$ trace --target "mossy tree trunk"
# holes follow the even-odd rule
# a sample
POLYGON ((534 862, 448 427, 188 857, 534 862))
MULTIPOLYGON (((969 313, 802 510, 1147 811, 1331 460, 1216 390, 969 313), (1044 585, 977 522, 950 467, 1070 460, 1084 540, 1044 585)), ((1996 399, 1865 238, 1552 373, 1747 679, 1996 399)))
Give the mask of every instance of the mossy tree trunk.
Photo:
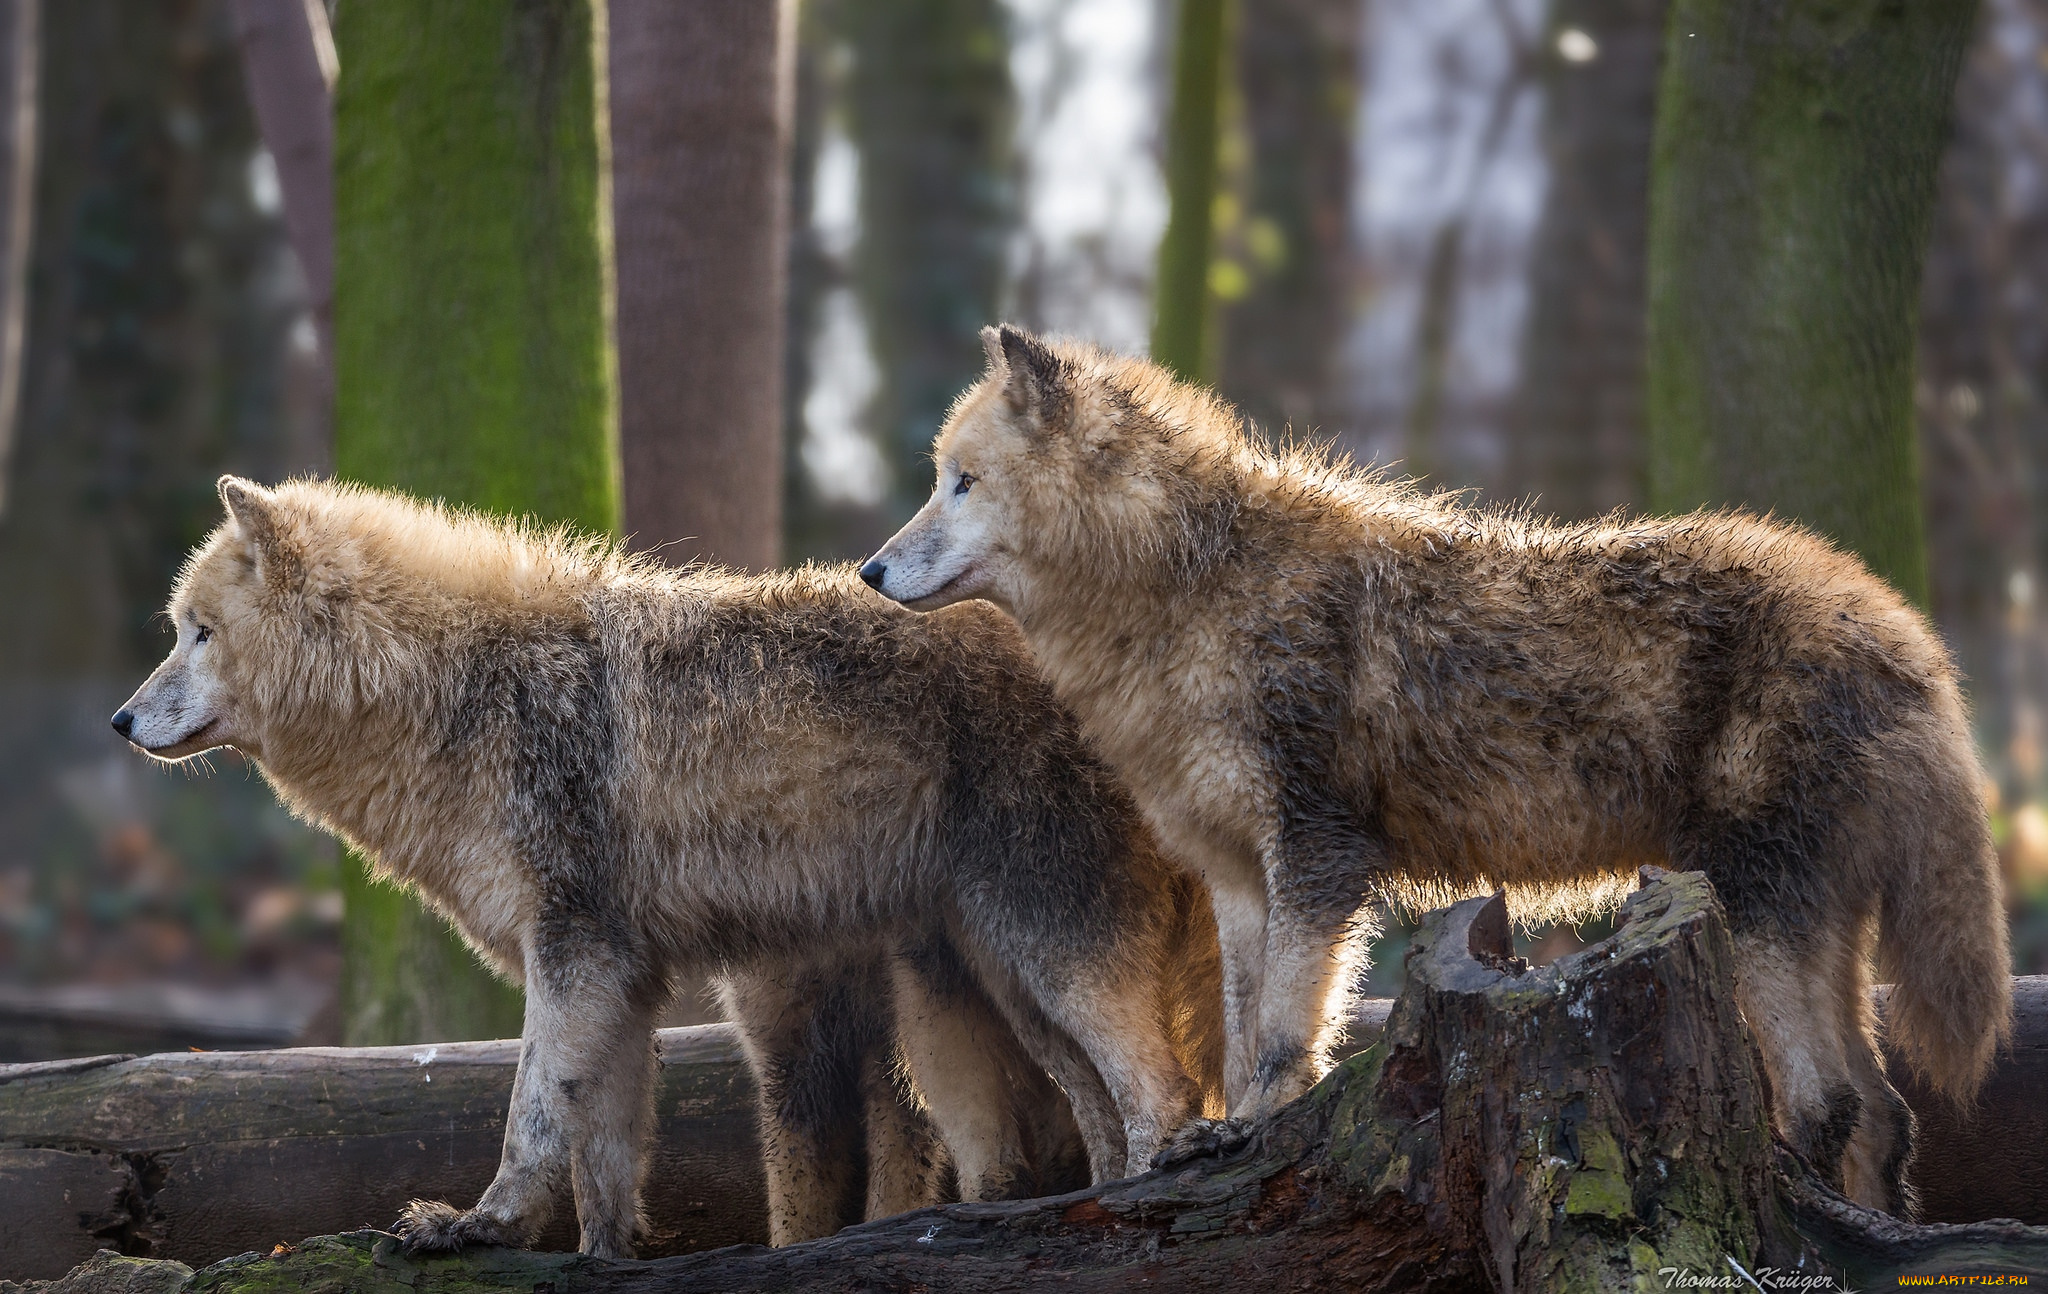
POLYGON ((1856 0, 1828 7, 1759 0, 1677 0, 1671 10, 1653 156, 1649 269, 1648 385, 1652 505, 1667 511, 1734 502, 1803 521, 1862 555, 1872 567, 1924 604, 1926 587, 1912 397, 1916 304, 1954 88, 1976 8, 1973 0, 1856 0))
POLYGON ((1229 0, 1179 0, 1173 40, 1172 96, 1166 139, 1166 176, 1169 204, 1168 223, 1159 248, 1150 357, 1187 381, 1207 382, 1214 372, 1214 304, 1210 286, 1219 139, 1224 93, 1225 50, 1230 26, 1229 0))
MULTIPOLYGON (((609 325, 609 216, 603 182, 603 0, 444 0, 431 6, 343 4, 337 13, 335 327, 337 475, 482 508, 611 531, 620 516, 615 399, 609 325)), ((518 995, 492 978, 443 923, 399 891, 373 883, 354 859, 345 879, 344 1033, 359 1044, 506 1036, 520 1029, 518 995)))

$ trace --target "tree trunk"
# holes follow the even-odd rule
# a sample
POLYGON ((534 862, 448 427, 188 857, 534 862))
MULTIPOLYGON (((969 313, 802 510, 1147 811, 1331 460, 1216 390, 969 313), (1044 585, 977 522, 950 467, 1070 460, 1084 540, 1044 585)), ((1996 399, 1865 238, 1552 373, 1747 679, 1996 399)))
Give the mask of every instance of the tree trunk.
MULTIPOLYGON (((497 1170, 518 1050, 516 1039, 400 1048, 317 1048, 265 1053, 182 1053, 0 1067, 0 1277, 55 1277, 101 1248, 202 1264, 320 1232, 388 1222, 414 1197, 474 1202, 497 1170)), ((649 1256, 766 1240, 766 1203, 755 1118, 755 1089, 732 1025, 663 1030, 645 1203, 656 1232, 641 1252, 649 1256)), ((575 1249, 576 1216, 565 1200, 539 1244, 546 1249, 575 1249)))
POLYGON ((333 235, 333 87, 338 73, 323 0, 233 0, 251 104, 277 172, 286 226, 305 281, 323 361, 332 356, 333 235))
POLYGON ((697 558, 762 571, 778 564, 781 546, 784 289, 795 16, 794 0, 698 0, 610 0, 610 109, 618 281, 620 428, 625 524, 632 546, 680 564, 697 558))
POLYGON ((1860 1, 1828 7, 1745 0, 1677 0, 1672 9, 1657 120, 1651 196, 1648 382, 1653 506, 1666 510, 1735 503, 1801 520, 1863 556, 1874 569, 1924 605, 1927 593, 1915 447, 1913 397, 1914 319, 1940 161, 1958 72, 1976 7, 1972 0, 1860 1))
MULTIPOLYGON (((2036 59, 2045 12, 2016 0, 1986 5, 1961 75, 1953 136, 1945 151, 1920 305, 1917 395, 1933 614, 1968 686, 1978 739, 2009 808, 2022 807, 2043 790, 2040 726, 2045 683, 2040 606, 2048 529, 2039 523, 2043 484, 2048 481, 2048 404, 2036 375, 2048 370, 2048 346, 2034 304, 2048 288, 2048 194, 2020 181, 2048 160, 2048 142, 2013 107, 2048 88, 2048 71, 2036 59), (2015 27, 2033 38, 2014 40, 2015 27)), ((2042 939, 2016 936, 2015 963, 2040 962, 2042 939)))
POLYGON ((1174 31, 1172 101, 1166 141, 1166 181, 1170 212, 1159 250, 1151 357, 1186 381, 1208 382, 1214 370, 1213 313, 1210 272, 1213 249, 1213 207, 1217 189, 1219 132, 1224 94, 1225 49, 1229 30, 1228 0, 1179 0, 1174 31))
POLYGON ((35 206, 35 184, 38 132, 41 0, 0 0, 0 517, 5 514, 10 476, 9 470, 22 389, 22 369, 29 288, 28 267, 35 206))
MULTIPOLYGON (((486 509, 612 531, 619 520, 619 477, 609 313, 605 194, 600 182, 603 0, 449 0, 430 7, 344 4, 334 32, 342 75, 336 99, 336 466, 339 476, 486 509)), ((344 1034, 353 1043, 447 1040, 517 1033, 517 994, 494 980, 443 924, 406 895, 372 883, 356 859, 345 875, 344 1034)))
POLYGON ((1224 273, 1242 291, 1220 305, 1219 389, 1257 423, 1277 433, 1289 427, 1304 435, 1334 431, 1341 412, 1336 372, 1353 296, 1349 224, 1356 87, 1363 8, 1350 0, 1243 0, 1234 45, 1236 78, 1250 155, 1243 216, 1219 234, 1237 271, 1224 273))
POLYGON ((890 500, 896 517, 907 517, 931 492, 931 442, 953 398, 979 375, 983 362, 978 330, 997 317, 1016 214, 1011 137, 1015 109, 1004 8, 997 0, 834 0, 825 21, 846 41, 852 56, 844 101, 849 131, 859 153, 860 240, 853 253, 853 277, 881 382, 867 417, 893 477, 890 500))
POLYGON ((1640 508, 1645 498, 1645 437, 1643 423, 1645 265, 1651 135, 1664 32, 1665 0, 1553 0, 1539 55, 1544 89, 1543 147, 1549 180, 1530 258, 1530 303, 1520 350, 1520 371, 1507 442, 1506 491, 1513 497, 1536 497, 1540 510, 1571 520, 1594 517, 1619 507, 1640 508))
MULTIPOLYGON (((1734 1267, 1830 1271, 1863 1286, 1901 1272, 2039 1271, 2048 1261, 2048 1229, 2005 1222, 1959 1226, 1911 1226, 1859 1209, 1829 1191, 1771 1141, 1761 1065, 1733 999, 1733 945, 1705 877, 1651 872, 1612 938, 1535 971, 1513 959, 1504 902, 1473 899, 1426 919, 1384 1036, 1258 1130, 1244 1148, 1052 1199, 925 1209, 784 1249, 733 1248, 648 1262, 608 1263, 568 1256, 488 1251, 452 1259, 408 1260, 376 1232, 320 1238, 290 1251, 227 1260, 189 1279, 167 1264, 161 1288, 228 1293, 261 1289, 671 1291, 1014 1290, 1052 1284, 1079 1291, 1128 1289, 1138 1282, 1183 1289, 1550 1291, 1667 1288, 1666 1268, 1739 1287, 1734 1267)), ((141 1271, 106 1263, 96 1272, 106 1283, 141 1271)))

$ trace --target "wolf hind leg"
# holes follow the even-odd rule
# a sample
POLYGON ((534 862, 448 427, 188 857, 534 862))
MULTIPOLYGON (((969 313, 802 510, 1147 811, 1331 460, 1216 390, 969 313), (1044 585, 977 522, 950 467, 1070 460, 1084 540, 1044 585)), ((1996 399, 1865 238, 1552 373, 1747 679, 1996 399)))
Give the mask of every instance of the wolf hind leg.
POLYGON ((1874 1010, 1871 1002, 1868 962, 1861 954, 1853 957, 1839 985, 1838 1011, 1851 1077, 1861 1099, 1861 1117, 1846 1149, 1843 1165, 1844 1194, 1905 1220, 1918 1216, 1918 1198, 1907 1178, 1914 1150, 1917 1123, 1909 1105, 1888 1079, 1878 1045, 1874 1010))
MULTIPOLYGON (((1202 1093, 1176 1056, 1164 1015, 1159 947, 1149 938, 1136 938, 1087 962, 1062 966, 1040 975, 1028 990, 1017 985, 1017 996, 1028 992, 1037 1010, 1023 1014, 1042 1017, 1051 1027, 1043 1033, 1063 1045, 1044 1061, 1072 1102, 1074 1113, 1090 1149, 1091 1171, 1098 1182, 1145 1170, 1161 1147, 1203 1109, 1202 1093)), ((1019 1034, 1030 1048, 1032 1035, 1020 1026, 1019 1034)))
POLYGON ((893 971, 896 1018, 906 1066, 954 1163, 961 1200, 980 1201, 1022 1197, 1029 1176, 1023 1130, 1012 1114, 1012 1083, 999 1053, 1010 1040, 1008 1028, 961 983, 966 970, 928 947, 896 960, 893 971))
POLYGON ((863 1062, 861 1086, 864 1107, 867 1175, 864 1220, 873 1220, 944 1202, 954 1194, 946 1189, 951 1167, 943 1143, 932 1122, 915 1107, 913 1095, 905 1089, 899 1069, 899 1055, 892 1041, 883 1040, 870 1050, 863 1062))
MULTIPOLYGON (((1845 1027, 1843 980, 1862 981, 1854 966, 1861 954, 1843 930, 1822 930, 1795 940, 1758 933, 1737 933, 1736 997, 1757 1042, 1771 1086, 1773 1122, 1790 1147, 1805 1157, 1825 1183, 1848 1194, 1844 1160, 1861 1125, 1881 1112, 1868 1109, 1865 1084, 1860 1083, 1854 1056, 1869 1043, 1860 1030, 1845 1027)), ((1884 1199, 1859 1197, 1857 1202, 1884 1208, 1884 1199)))
POLYGON ((1027 1198, 1064 1192, 1088 1183, 1087 1154, 1071 1106, 1040 1061, 1026 1050, 1009 1024, 952 947, 931 939, 906 950, 895 962, 896 1012, 906 1068, 956 1165, 959 1198, 970 1201, 1027 1198))
POLYGON ((977 981, 1009 1026, 1025 1053, 1048 1074, 1067 1099, 1085 1151, 1091 1185, 1123 1176, 1128 1160, 1127 1134, 1118 1105, 1083 1045, 1057 1024, 1026 984, 979 949, 971 964, 977 981))

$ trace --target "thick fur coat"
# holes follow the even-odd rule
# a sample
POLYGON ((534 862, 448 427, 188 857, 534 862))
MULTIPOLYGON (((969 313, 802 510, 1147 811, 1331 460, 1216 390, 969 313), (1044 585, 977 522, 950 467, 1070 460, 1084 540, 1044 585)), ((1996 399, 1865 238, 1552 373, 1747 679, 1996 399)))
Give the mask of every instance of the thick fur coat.
MULTIPOLYGON (((1017 1148, 1031 1137, 1005 1104, 1019 1046, 1068 1095, 1095 1180, 1119 1176, 1205 1105, 1196 1074, 1218 1069, 1213 939, 1201 890, 1160 859, 1131 802, 1036 675, 1014 626, 988 607, 918 618, 863 589, 850 571, 813 569, 762 578, 659 568, 607 545, 350 487, 296 481, 273 491, 224 477, 229 520, 193 554, 170 601, 179 643, 115 721, 125 737, 163 759, 231 743, 249 754, 292 808, 368 853, 382 874, 418 888, 527 996, 524 1040, 499 1175, 473 1210, 421 1205, 400 1226, 418 1248, 525 1241, 572 1180, 586 1251, 629 1253, 650 1081, 650 1026, 676 975, 726 973, 768 1095, 771 1192, 843 1191, 802 1147, 820 1102, 790 1091, 781 1069, 802 1058, 809 997, 799 965, 856 961, 886 948, 903 1048, 970 1198, 1018 1185, 1017 1148)), ((834 1206, 776 1201, 784 1239, 825 1223, 834 1206)))
POLYGON ((1896 983, 1888 1027, 1910 1062, 1958 1100, 1970 1097, 2008 1025, 2007 939, 1979 769, 1951 661, 1923 617, 1853 557, 1794 527, 1734 512, 1556 526, 1520 512, 1472 509, 1307 452, 1269 449, 1230 407, 1147 363, 1007 329, 988 330, 989 374, 959 399, 936 443, 939 485, 926 507, 861 570, 878 589, 923 610, 982 596, 1014 614, 1047 675, 1136 795, 1168 850, 1201 870, 1212 889, 1225 955, 1227 1079, 1233 1113, 1262 1116, 1312 1083, 1347 980, 1347 935, 1367 898, 1425 905, 1505 884, 1524 918, 1587 910, 1646 861, 1705 871, 1718 889, 1741 949, 1740 1001, 1762 1045, 1782 1131, 1858 1199, 1903 1213, 1911 1114, 1884 1076, 1867 993, 1871 955, 1896 983))

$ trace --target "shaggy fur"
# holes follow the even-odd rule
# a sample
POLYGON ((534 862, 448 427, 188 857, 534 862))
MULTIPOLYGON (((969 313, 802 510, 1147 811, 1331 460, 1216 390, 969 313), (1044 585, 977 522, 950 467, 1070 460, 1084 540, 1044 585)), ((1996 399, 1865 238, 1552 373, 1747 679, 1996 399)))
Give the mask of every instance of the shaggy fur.
POLYGON ((987 331, 989 374, 959 399, 937 441, 938 487, 927 505, 861 572, 879 590, 924 610, 979 596, 1014 614, 1048 677, 1134 792, 1169 852, 1200 867, 1213 892, 1225 958, 1228 1096, 1234 1114, 1263 1116, 1313 1083, 1348 975, 1341 955, 1365 898, 1422 906, 1505 885, 1524 920, 1594 908, 1643 861, 1706 871, 1741 945, 1740 1000, 1762 1043, 1783 1133, 1858 1199, 1902 1212, 1911 1115, 1884 1077, 1866 994, 1870 952, 1897 981, 1889 1029, 1911 1064, 1959 1101, 1970 1098, 2009 1022, 2007 942, 1978 766, 1950 658, 1921 615, 1853 558, 1798 528, 1734 512, 1556 526, 1519 512, 1477 510, 1357 471, 1314 451, 1268 449, 1227 405, 1148 364, 1007 329, 987 331))
POLYGON ((1086 1154, 1069 1106, 1041 1069, 1033 1063, 949 947, 936 968, 928 950, 886 956, 879 947, 865 957, 828 950, 780 959, 720 977, 720 995, 728 1016, 736 1022, 760 1092, 760 1132, 767 1172, 771 1244, 782 1245, 829 1234, 847 1225, 953 1199, 981 1199, 1020 1198, 1077 1189, 1089 1182, 1086 1154), (924 1091, 905 1088, 904 1075, 919 1073, 924 1091))
MULTIPOLYGON (((400 1225, 415 1249, 527 1240, 572 1181, 586 1252, 628 1253, 650 1089, 649 1029, 674 976, 724 972, 762 1078, 781 1239, 844 1218, 845 1168, 817 1160, 850 1084, 874 1110, 882 1082, 872 1013, 815 981, 887 948, 903 1050, 972 1197, 1004 1191, 1031 1174, 1019 1148, 1038 1141, 1056 1159, 1057 1123, 1014 1118, 1002 1101, 1032 1058, 1068 1095, 1095 1180, 1119 1176, 1205 1105, 1190 1075, 1221 1068, 1200 887, 1162 861, 1131 804, 1034 673, 1016 629, 988 607, 918 618, 869 593, 846 571, 813 569, 762 578, 654 567, 602 542, 535 530, 358 488, 297 481, 273 491, 224 477, 229 520, 193 554, 170 601, 178 646, 115 721, 126 737, 163 759, 231 743, 251 755, 290 807, 374 857, 382 874, 418 888, 527 996, 523 1042, 499 1174, 474 1210, 416 1209, 400 1225), (854 1078, 804 1080, 807 1064, 854 1078)), ((1045 1095, 1026 1083, 1018 1109, 1045 1095)))

